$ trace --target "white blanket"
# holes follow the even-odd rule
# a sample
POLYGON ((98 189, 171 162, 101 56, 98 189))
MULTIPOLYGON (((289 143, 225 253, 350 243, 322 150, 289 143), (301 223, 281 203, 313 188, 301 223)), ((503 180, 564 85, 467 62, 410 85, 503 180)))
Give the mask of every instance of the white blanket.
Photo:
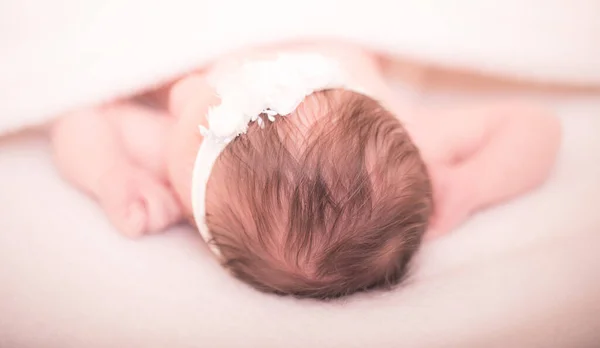
POLYGON ((492 0, 398 0, 340 1, 334 0, 304 0, 295 2, 274 0, 52 0, 0 0, 0 133, 28 124, 43 122, 57 113, 78 105, 97 102, 137 91, 194 68, 231 49, 283 40, 312 37, 351 40, 391 54, 438 64, 543 81, 561 81, 576 84, 600 84, 600 22, 596 16, 600 11, 600 2, 593 0, 505 0, 500 2, 492 0))
MULTIPOLYGON (((326 304, 261 295, 232 279, 218 267, 195 232, 183 228, 139 241, 126 241, 112 229, 97 206, 60 180, 50 161, 46 140, 39 134, 24 133, 0 141, 0 347, 285 347, 594 347, 600 342, 600 301, 600 219, 597 214, 600 203, 600 97, 537 96, 518 94, 548 102, 563 119, 565 137, 557 168, 543 189, 479 215, 453 234, 425 246, 417 259, 412 280, 391 293, 353 296, 341 302, 326 304)), ((244 45, 317 34, 352 39, 389 52, 443 64, 533 79, 588 83, 600 83, 598 46, 593 44, 600 25, 595 19, 599 4, 595 1, 505 1, 501 3, 488 1, 375 1, 337 5, 325 0, 297 3, 268 1, 207 3, 200 1, 11 1, 0 2, 1 46, 10 48, 0 54, 0 133, 43 122, 59 112, 84 103, 93 103, 140 90, 204 63, 224 51, 244 45)), ((488 94, 420 94, 403 85, 398 97, 432 103, 494 97, 488 94)))

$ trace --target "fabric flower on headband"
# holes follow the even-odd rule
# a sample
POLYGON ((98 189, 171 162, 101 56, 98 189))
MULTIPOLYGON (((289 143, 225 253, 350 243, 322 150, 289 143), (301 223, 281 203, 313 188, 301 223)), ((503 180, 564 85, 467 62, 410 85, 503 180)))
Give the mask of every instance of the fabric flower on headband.
POLYGON ((263 119, 259 116, 264 113, 271 122, 275 121, 275 116, 286 116, 293 112, 306 97, 317 90, 345 87, 345 80, 344 75, 337 62, 316 54, 302 53, 304 54, 281 54, 274 60, 253 61, 244 63, 241 67, 219 77, 215 84, 216 91, 221 99, 221 104, 210 109, 207 116, 208 128, 200 126, 200 133, 206 137, 216 137, 219 141, 227 143, 236 137, 246 132, 250 123, 255 122, 262 126, 263 119))

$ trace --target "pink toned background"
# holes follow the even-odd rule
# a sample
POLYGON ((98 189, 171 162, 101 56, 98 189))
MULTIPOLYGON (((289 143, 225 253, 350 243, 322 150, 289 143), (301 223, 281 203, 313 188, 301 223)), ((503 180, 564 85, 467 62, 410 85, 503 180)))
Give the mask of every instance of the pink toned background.
MULTIPOLYGON (((556 169, 548 183, 536 192, 477 216, 453 234, 427 245, 418 257, 412 280, 393 292, 362 295, 327 304, 261 295, 230 278, 218 267, 195 232, 183 228, 136 242, 123 239, 112 229, 97 206, 60 180, 52 166, 44 133, 33 129, 0 138, 0 347, 176 347, 594 347, 600 345, 600 218, 597 213, 600 202, 600 102, 599 94, 517 90, 501 84, 492 90, 439 90, 425 77, 396 82, 399 97, 409 102, 449 103, 499 97, 531 98, 549 104, 563 120, 565 137, 556 169)), ((0 7, 0 133, 48 122, 58 111, 139 91, 203 63, 225 51, 245 45, 310 36, 346 38, 417 61, 547 84, 600 85, 599 2, 590 0, 560 1, 422 1, 412 0, 339 3, 311 0, 296 3, 261 0, 252 2, 148 1, 1 1, 0 7)))

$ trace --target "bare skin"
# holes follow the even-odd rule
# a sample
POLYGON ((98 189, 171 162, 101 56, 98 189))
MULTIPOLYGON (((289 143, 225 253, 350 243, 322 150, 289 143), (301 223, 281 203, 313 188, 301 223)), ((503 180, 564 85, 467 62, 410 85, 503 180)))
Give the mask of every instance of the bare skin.
POLYGON ((351 77, 402 119, 414 141, 420 149, 432 178, 436 210, 429 236, 434 237, 451 230, 477 211, 528 192, 543 183, 552 169, 559 146, 561 135, 560 122, 549 113, 534 107, 515 103, 474 105, 446 108, 410 107, 398 101, 384 79, 377 56, 356 47, 338 44, 296 44, 237 52, 200 71, 195 72, 176 81, 157 93, 166 106, 164 112, 138 105, 131 101, 121 101, 110 105, 72 112, 59 118, 52 127, 52 142, 57 165, 65 178, 97 200, 117 229, 126 236, 133 237, 159 232, 183 219, 191 219, 191 175, 196 154, 202 139, 198 131, 198 124, 207 125, 205 118, 208 108, 220 102, 206 79, 207 74, 225 69, 234 59, 270 56, 280 50, 310 50, 335 58, 352 73, 351 77))

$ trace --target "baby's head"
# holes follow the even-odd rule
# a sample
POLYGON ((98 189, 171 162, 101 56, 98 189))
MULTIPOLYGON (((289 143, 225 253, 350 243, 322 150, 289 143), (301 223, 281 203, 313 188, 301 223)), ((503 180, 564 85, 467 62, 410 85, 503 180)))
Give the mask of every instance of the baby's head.
POLYGON ((373 288, 392 286, 402 279, 407 270, 407 265, 420 244, 432 210, 432 194, 427 172, 418 150, 399 121, 376 101, 362 94, 342 89, 332 89, 316 92, 308 96, 292 114, 269 122, 263 113, 264 129, 255 122, 250 125, 247 133, 237 137, 227 145, 214 164, 206 188, 206 224, 212 235, 211 243, 218 248, 222 262, 235 276, 263 291, 302 297, 331 298, 373 288))

